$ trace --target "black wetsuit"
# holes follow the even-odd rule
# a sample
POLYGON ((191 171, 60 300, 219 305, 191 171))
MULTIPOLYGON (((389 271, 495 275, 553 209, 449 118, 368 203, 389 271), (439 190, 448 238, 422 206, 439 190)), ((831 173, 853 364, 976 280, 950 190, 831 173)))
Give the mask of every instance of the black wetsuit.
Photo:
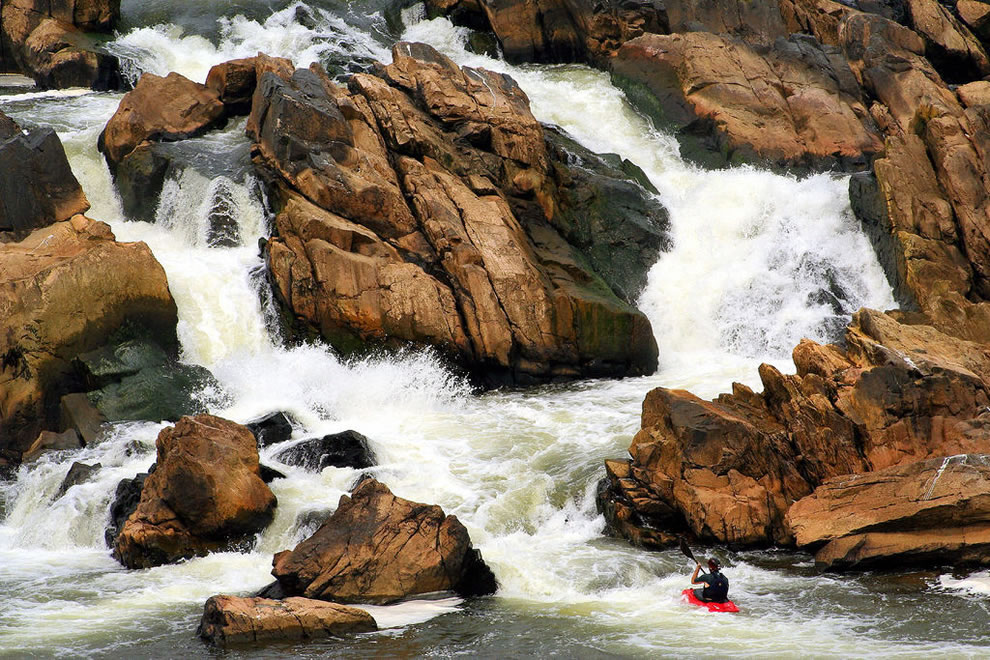
POLYGON ((695 596, 700 600, 707 602, 715 602, 722 603, 727 601, 728 584, 728 580, 720 571, 715 571, 709 574, 702 574, 696 579, 705 583, 705 587, 694 590, 695 596))

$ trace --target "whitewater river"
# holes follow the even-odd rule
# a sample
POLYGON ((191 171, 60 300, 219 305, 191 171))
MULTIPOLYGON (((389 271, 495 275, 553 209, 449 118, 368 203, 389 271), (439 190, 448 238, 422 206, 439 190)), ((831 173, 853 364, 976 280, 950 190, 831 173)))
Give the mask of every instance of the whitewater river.
MULTIPOLYGON (((848 206, 845 179, 822 175, 799 180, 750 169, 702 172, 679 160, 676 143, 635 113, 605 74, 580 66, 516 67, 465 51, 466 33, 444 20, 423 21, 421 8, 404 11, 404 26, 356 8, 334 12, 329 4, 125 2, 123 29, 111 48, 127 59, 129 73, 177 71, 201 82, 212 64, 258 52, 290 57, 301 67, 319 59, 332 71, 390 59, 388 45, 398 37, 429 42, 460 63, 508 72, 523 86, 540 121, 559 125, 591 150, 619 153, 645 169, 670 213, 672 249, 655 264, 639 305, 651 318, 661 350, 661 369, 652 377, 474 394, 428 354, 393 355, 346 364, 321 346, 286 349, 271 330, 256 239, 268 233, 266 203, 244 165, 243 121, 193 143, 207 165, 168 184, 154 225, 124 219, 95 141, 119 103, 120 95, 73 91, 43 94, 15 86, 2 89, 0 107, 24 126, 51 125, 58 131, 93 207, 89 216, 109 222, 119 240, 146 240, 165 268, 179 311, 183 360, 210 368, 222 390, 202 393, 212 413, 243 422, 275 410, 288 411, 298 423, 293 440, 354 428, 370 438, 381 465, 373 470, 398 496, 439 505, 462 520, 501 584, 496 596, 465 602, 452 597, 371 608, 383 631, 345 639, 237 650, 232 657, 400 656, 563 657, 641 656, 738 657, 984 657, 989 654, 990 574, 954 573, 949 566, 906 575, 817 576, 808 556, 785 552, 734 553, 718 547, 741 615, 709 615, 678 601, 692 568, 678 551, 646 552, 604 536, 592 497, 606 458, 625 457, 645 395, 653 386, 681 387, 710 398, 739 381, 760 389, 756 368, 763 361, 793 373, 789 350, 803 337, 830 340, 858 307, 893 308, 891 291, 848 206), (210 247, 206 218, 220 204, 236 210, 238 247, 210 247), (841 311, 818 302, 826 281, 841 293, 841 311)), ((221 554, 149 570, 127 571, 111 558, 102 538, 116 483, 150 467, 162 423, 119 424, 96 446, 46 456, 0 484, 0 657, 211 657, 194 633, 206 598, 217 593, 248 595, 269 583, 272 554, 293 546, 314 530, 301 522, 332 509, 359 474, 331 467, 318 474, 282 465, 263 449, 262 460, 289 475, 271 484, 279 500, 278 516, 250 554, 221 554), (96 478, 52 499, 73 460, 103 465, 96 478)))

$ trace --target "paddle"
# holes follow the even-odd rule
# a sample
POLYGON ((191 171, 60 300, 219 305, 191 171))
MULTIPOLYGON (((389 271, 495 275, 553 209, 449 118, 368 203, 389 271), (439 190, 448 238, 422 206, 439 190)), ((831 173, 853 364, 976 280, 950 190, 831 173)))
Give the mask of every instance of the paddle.
MULTIPOLYGON (((680 548, 681 552, 694 562, 700 567, 700 564, 687 544, 686 540, 682 536, 680 539, 680 548)), ((703 569, 700 571, 704 574, 705 573, 703 569)))

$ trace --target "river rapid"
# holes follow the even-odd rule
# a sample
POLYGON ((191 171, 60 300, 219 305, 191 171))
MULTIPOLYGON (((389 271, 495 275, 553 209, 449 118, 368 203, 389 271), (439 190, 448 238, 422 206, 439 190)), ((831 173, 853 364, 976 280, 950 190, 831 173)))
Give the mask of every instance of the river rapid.
MULTIPOLYGON (((818 575, 807 555, 778 551, 736 553, 723 548, 695 550, 722 558, 740 615, 712 615, 679 602, 692 568, 678 551, 648 552, 602 535, 603 519, 595 512, 594 493, 605 459, 625 456, 647 391, 658 386, 684 388, 709 399, 738 381, 759 389, 757 366, 766 361, 791 374, 790 349, 802 338, 837 340, 851 313, 862 306, 888 310, 896 304, 870 246, 849 209, 846 178, 820 174, 799 180, 749 168, 704 172, 680 160, 676 143, 634 111, 604 73, 581 66, 515 66, 466 50, 468 33, 443 19, 425 20, 421 6, 385 15, 365 8, 370 2, 289 4, 272 0, 123 2, 122 29, 109 47, 126 61, 128 74, 178 72, 202 82, 213 64, 261 52, 290 58, 300 67, 318 60, 336 75, 391 59, 389 47, 397 39, 427 41, 459 63, 510 73, 528 94, 538 120, 560 126, 588 149, 621 154, 645 170, 670 214, 672 248, 653 266, 639 305, 652 321, 661 353, 660 369, 652 377, 475 393, 428 352, 383 355, 346 363, 322 345, 286 348, 276 332, 256 241, 269 233, 270 213, 247 164, 243 120, 190 143, 198 164, 167 184, 153 225, 124 218, 96 141, 122 95, 75 90, 42 93, 12 83, 0 89, 0 107, 25 127, 55 127, 93 207, 88 216, 108 222, 119 240, 147 241, 164 267, 178 305, 182 360, 209 368, 220 387, 200 395, 212 413, 242 422, 282 409, 298 422, 291 441, 354 428, 370 438, 381 465, 371 471, 400 497, 439 505, 462 520, 501 584, 496 596, 469 601, 445 597, 370 608, 382 631, 343 639, 230 651, 232 658, 430 656, 502 657, 928 657, 984 657, 989 654, 990 572, 956 573, 946 566, 909 574, 818 575), (233 247, 214 247, 208 227, 210 212, 222 205, 238 220, 233 247)), ((127 571, 111 558, 102 538, 116 483, 150 467, 160 423, 116 423, 103 441, 82 450, 48 454, 0 484, 0 657, 213 657, 194 634, 206 598, 217 593, 250 594, 270 582, 271 558, 313 533, 312 515, 331 511, 359 473, 334 467, 315 473, 280 464, 266 447, 261 460, 289 476, 271 483, 279 502, 277 517, 250 552, 220 554, 147 570, 127 571), (52 499, 73 461, 102 464, 95 478, 52 499)))

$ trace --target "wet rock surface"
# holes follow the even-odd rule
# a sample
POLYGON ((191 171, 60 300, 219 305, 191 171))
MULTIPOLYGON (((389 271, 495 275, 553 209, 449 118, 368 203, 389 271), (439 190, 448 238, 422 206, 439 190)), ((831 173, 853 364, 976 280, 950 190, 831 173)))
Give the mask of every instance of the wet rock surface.
POLYGON ((127 518, 114 540, 114 557, 130 568, 145 568, 204 554, 248 541, 271 522, 276 504, 275 496, 261 478, 255 437, 246 427, 211 415, 182 418, 174 427, 167 427, 158 435, 156 469, 145 479, 137 509, 127 518))
POLYGON ((323 437, 305 440, 275 454, 275 458, 285 464, 303 467, 315 471, 320 471, 327 467, 347 467, 361 470, 376 465, 376 460, 367 437, 355 431, 345 431, 340 433, 327 435, 323 437))
POLYGON ((297 597, 279 600, 218 595, 210 598, 205 604, 204 613, 198 628, 198 635, 210 644, 220 647, 240 644, 269 642, 281 640, 308 640, 366 632, 372 632, 378 629, 375 619, 364 610, 336 603, 297 597))

